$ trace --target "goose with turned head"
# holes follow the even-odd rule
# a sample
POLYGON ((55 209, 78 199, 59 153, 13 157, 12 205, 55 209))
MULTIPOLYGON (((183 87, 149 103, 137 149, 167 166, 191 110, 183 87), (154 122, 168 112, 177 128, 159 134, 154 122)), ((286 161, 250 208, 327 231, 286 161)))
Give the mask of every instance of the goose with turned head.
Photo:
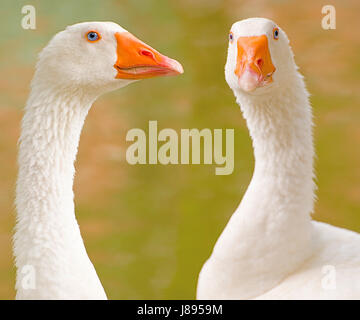
POLYGON ((360 299, 360 234, 311 220, 315 196, 315 189, 313 165, 314 152, 312 133, 312 112, 303 78, 298 70, 285 32, 271 20, 260 18, 251 18, 234 23, 230 31, 227 61, 225 68, 225 77, 236 98, 246 122, 253 142, 255 165, 253 176, 244 197, 216 243, 212 253, 200 272, 197 291, 197 299, 360 299))
POLYGON ((14 253, 17 270, 16 290, 18 299, 106 299, 106 295, 92 263, 87 254, 75 215, 73 196, 73 180, 75 172, 74 166, 81 132, 86 116, 93 102, 102 94, 125 86, 137 80, 160 76, 181 74, 183 70, 180 63, 163 55, 138 39, 117 24, 110 22, 86 22, 73 25, 58 33, 41 52, 33 80, 22 123, 18 157, 19 169, 16 193, 17 222, 14 238, 14 253))

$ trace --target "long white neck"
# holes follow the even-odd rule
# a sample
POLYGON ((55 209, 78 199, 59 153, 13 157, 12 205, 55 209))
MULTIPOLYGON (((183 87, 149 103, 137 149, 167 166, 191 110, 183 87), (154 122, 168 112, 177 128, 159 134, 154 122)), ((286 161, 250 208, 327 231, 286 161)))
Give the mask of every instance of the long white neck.
POLYGON ((313 168, 312 116, 307 93, 301 76, 295 72, 293 79, 286 88, 280 89, 270 97, 237 95, 237 101, 240 105, 248 126, 253 142, 255 161, 255 170, 250 184, 240 205, 230 220, 225 230, 219 239, 213 253, 222 259, 231 259, 237 263, 229 263, 235 268, 229 272, 234 274, 231 281, 239 281, 239 286, 233 286, 241 290, 244 298, 250 298, 269 290, 297 268, 311 255, 311 248, 312 226, 310 222, 310 215, 313 209, 314 191, 313 168))
POLYGON ((93 266, 87 255, 75 216, 73 197, 74 162, 76 158, 79 140, 84 121, 95 97, 90 99, 80 91, 74 90, 37 88, 34 85, 23 116, 21 136, 19 142, 19 170, 16 194, 17 222, 16 231, 14 238, 14 251, 17 269, 17 298, 32 299, 98 299, 107 298, 93 266))

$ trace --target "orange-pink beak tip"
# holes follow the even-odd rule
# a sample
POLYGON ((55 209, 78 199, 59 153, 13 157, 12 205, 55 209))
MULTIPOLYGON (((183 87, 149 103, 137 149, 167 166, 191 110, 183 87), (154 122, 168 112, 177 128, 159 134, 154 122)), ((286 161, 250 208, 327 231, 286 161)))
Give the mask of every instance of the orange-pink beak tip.
POLYGON ((164 56, 164 67, 168 68, 170 72, 169 75, 176 75, 183 74, 184 72, 184 70, 182 66, 179 62, 175 60, 164 56))

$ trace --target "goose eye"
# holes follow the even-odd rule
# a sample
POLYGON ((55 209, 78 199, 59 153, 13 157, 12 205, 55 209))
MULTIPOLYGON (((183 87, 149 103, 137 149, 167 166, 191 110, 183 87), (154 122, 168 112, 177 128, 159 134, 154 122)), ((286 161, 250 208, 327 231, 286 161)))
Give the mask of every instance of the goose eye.
POLYGON ((279 36, 279 30, 276 26, 273 30, 273 38, 276 40, 278 40, 279 36))
POLYGON ((229 41, 232 42, 233 40, 233 34, 231 31, 229 34, 229 41))
POLYGON ((89 31, 87 34, 87 40, 93 42, 97 41, 101 39, 100 35, 96 32, 94 31, 89 31))

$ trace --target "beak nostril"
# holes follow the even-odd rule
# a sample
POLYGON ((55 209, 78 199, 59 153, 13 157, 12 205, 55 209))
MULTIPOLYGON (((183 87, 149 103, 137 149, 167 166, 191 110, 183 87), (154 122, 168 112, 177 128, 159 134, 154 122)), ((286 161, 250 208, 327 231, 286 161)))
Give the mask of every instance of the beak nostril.
POLYGON ((147 56, 153 58, 154 58, 154 56, 152 52, 148 50, 140 50, 140 55, 147 56))
POLYGON ((260 58, 256 60, 256 64, 260 69, 263 65, 263 60, 260 58))

